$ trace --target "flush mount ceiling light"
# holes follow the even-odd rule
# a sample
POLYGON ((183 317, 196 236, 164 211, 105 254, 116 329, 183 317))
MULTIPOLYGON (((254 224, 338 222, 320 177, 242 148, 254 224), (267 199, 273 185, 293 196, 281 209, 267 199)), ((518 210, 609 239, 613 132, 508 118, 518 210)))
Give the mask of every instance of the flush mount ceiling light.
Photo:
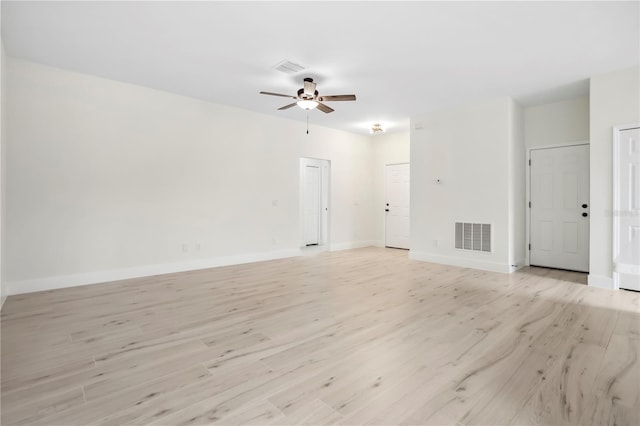
POLYGON ((301 108, 305 110, 310 110, 315 108, 318 106, 318 102, 313 100, 301 100, 297 102, 297 105, 301 108))
POLYGON ((380 123, 376 123, 374 124, 373 124, 370 130, 370 133, 373 134, 380 134, 385 132, 385 130, 380 123))

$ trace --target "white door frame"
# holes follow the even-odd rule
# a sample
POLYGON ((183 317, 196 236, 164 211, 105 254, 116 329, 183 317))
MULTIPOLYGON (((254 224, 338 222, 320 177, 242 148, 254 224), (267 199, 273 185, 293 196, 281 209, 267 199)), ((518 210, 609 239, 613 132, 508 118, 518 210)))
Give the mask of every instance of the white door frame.
POLYGON ((613 127, 613 166, 612 175, 613 184, 612 193, 613 197, 612 216, 612 263, 613 269, 612 273, 613 283, 613 289, 619 289, 619 283, 620 277, 615 267, 616 249, 618 246, 619 228, 620 224, 619 217, 620 208, 619 191, 619 178, 618 174, 619 166, 619 155, 620 135, 621 131, 640 128, 640 124, 636 124, 634 125, 626 125, 613 127))
POLYGON ((299 162, 299 243, 301 247, 305 247, 304 240, 304 225, 303 220, 304 214, 303 199, 304 195, 302 181, 304 175, 303 168, 303 160, 311 160, 326 163, 327 169, 325 174, 324 168, 319 166, 320 169, 321 201, 326 197, 326 211, 322 212, 322 201, 320 208, 321 208, 319 240, 318 246, 328 250, 330 246, 331 208, 331 161, 327 159, 308 157, 300 157, 299 162), (326 188, 326 193, 324 192, 326 188))
MULTIPOLYGON (((389 163, 384 165, 384 204, 386 205, 387 196, 386 179, 387 168, 388 166, 399 165, 405 165, 405 164, 410 166, 410 161, 406 161, 408 162, 401 162, 389 163)), ((386 247, 386 212, 383 211, 383 247, 386 247)))
POLYGON ((560 148, 583 145, 589 145, 589 141, 574 141, 576 142, 571 142, 556 144, 541 145, 527 148, 526 162, 525 165, 527 171, 526 176, 525 212, 526 216, 525 221, 526 225, 525 232, 525 265, 530 266, 530 252, 529 248, 531 235, 530 236, 531 216, 530 206, 531 196, 531 172, 530 168, 531 160, 531 151, 535 150, 544 149, 560 148))

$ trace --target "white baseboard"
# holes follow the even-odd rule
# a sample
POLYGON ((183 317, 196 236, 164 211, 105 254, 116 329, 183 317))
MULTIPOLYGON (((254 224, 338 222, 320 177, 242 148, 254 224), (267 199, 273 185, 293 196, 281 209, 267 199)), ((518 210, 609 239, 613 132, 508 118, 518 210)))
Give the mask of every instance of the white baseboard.
POLYGON ((604 276, 589 274, 588 277, 588 285, 594 287, 606 289, 614 289, 614 283, 612 278, 604 276))
POLYGON ((472 259, 441 255, 425 252, 417 252, 413 250, 410 250, 409 255, 409 259, 448 265, 490 271, 494 272, 507 273, 513 272, 512 267, 508 264, 472 259))
POLYGON ((219 257, 208 259, 197 259, 184 262, 167 264, 151 265, 113 270, 101 271, 17 281, 10 281, 5 284, 6 296, 12 295, 42 291, 108 282, 150 276, 233 265, 300 256, 300 248, 285 250, 219 257))
POLYGON ((510 271, 508 272, 514 272, 526 266, 527 266, 526 261, 524 258, 517 261, 516 261, 514 265, 510 265, 510 271))
POLYGON ((334 243, 330 244, 329 251, 336 251, 353 249, 367 247, 375 246, 376 242, 375 240, 368 240, 364 241, 358 241, 338 243, 334 243))

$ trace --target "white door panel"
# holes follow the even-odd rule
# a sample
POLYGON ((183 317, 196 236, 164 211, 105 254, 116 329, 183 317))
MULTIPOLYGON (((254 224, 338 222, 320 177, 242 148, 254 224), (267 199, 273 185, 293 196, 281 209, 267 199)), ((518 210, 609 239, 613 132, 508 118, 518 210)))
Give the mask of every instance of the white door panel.
POLYGON ((530 265, 582 271, 588 271, 589 249, 589 146, 587 145, 531 150, 531 178, 530 265))
POLYGON ((300 158, 300 202, 299 206, 300 222, 300 241, 301 247, 313 245, 328 247, 329 241, 329 215, 330 193, 330 161, 322 159, 300 158))
POLYGON ((320 230, 320 171, 319 167, 313 166, 305 166, 304 197, 303 203, 304 207, 304 245, 310 245, 319 244, 320 230))
POLYGON ((614 269, 619 287, 640 291, 640 128, 621 130, 618 135, 614 149, 614 251, 613 255, 614 269))
POLYGON ((385 176, 385 192, 386 196, 385 219, 385 246, 389 247, 409 249, 410 241, 410 170, 409 164, 386 165, 385 176))
POLYGON ((328 230, 329 216, 329 189, 330 169, 329 160, 321 160, 321 180, 320 184, 321 188, 321 196, 320 213, 321 217, 320 222, 320 240, 319 244, 324 245, 328 244, 329 238, 328 230))

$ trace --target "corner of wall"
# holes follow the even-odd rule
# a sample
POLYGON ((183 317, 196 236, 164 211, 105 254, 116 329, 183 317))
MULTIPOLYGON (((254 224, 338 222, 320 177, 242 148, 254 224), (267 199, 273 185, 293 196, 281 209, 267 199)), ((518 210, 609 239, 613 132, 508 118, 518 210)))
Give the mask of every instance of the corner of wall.
POLYGON ((510 269, 509 272, 512 273, 517 271, 521 269, 526 266, 526 259, 524 258, 522 258, 517 260, 510 265, 510 269))
POLYGON ((524 266, 526 253, 525 247, 526 243, 526 199, 525 195, 526 191, 526 159, 524 133, 524 109, 511 98, 510 111, 509 175, 509 254, 510 264, 514 271, 524 266))
POLYGON ((606 276, 590 274, 588 276, 588 286, 593 287, 605 289, 614 289, 614 283, 612 278, 606 276))
MULTIPOLYGON (((0 35, 0 301, 0 311, 5 301, 7 294, 4 276, 5 262, 4 263, 5 249, 5 242, 6 192, 6 144, 7 140, 6 135, 6 110, 5 106, 6 92, 6 74, 5 70, 6 64, 6 58, 4 44, 0 35)), ((1 21, 1 4, 0 6, 0 23, 1 21)))

